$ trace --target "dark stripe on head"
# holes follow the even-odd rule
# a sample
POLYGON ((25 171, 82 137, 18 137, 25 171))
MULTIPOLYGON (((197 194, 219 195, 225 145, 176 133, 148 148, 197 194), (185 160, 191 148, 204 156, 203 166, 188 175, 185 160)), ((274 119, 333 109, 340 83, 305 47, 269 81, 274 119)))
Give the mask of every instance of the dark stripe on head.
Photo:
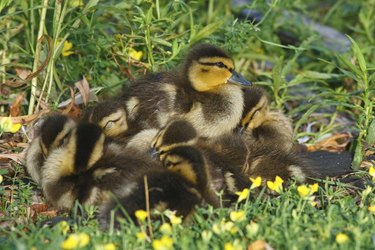
POLYGON ((76 149, 75 162, 76 172, 79 173, 86 170, 90 158, 94 148, 97 142, 100 138, 102 134, 101 128, 94 124, 86 123, 82 123, 77 127, 76 134, 77 141, 76 142, 76 149))
POLYGON ((63 130, 65 125, 70 119, 69 117, 62 115, 54 115, 47 117, 45 121, 42 124, 40 130, 41 138, 42 142, 46 147, 48 149, 56 139, 59 133, 63 130))
POLYGON ((174 156, 172 155, 178 156, 184 159, 188 162, 195 166, 198 166, 198 168, 203 170, 204 169, 203 165, 204 163, 204 159, 202 153, 197 149, 191 146, 179 146, 170 150, 168 153, 169 156, 174 156))
POLYGON ((106 117, 115 112, 121 107, 121 103, 114 101, 107 101, 98 104, 94 107, 89 108, 85 113, 82 120, 91 122, 96 123, 100 122, 104 117, 106 117))
POLYGON ((246 118, 244 117, 258 104, 262 97, 263 95, 264 97, 265 93, 264 89, 261 88, 256 86, 251 86, 253 87, 245 88, 243 89, 244 95, 244 110, 242 118, 246 118))
POLYGON ((192 124, 187 121, 183 120, 177 120, 168 125, 163 135, 163 139, 162 144, 165 145, 169 145, 179 143, 187 142, 197 137, 197 133, 195 129, 192 125, 192 124))

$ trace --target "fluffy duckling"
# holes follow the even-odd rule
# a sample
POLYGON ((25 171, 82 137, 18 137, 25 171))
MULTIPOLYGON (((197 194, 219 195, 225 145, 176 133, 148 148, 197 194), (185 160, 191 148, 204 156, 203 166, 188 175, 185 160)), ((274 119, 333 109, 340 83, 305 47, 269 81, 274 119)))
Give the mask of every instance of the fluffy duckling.
POLYGON ((124 144, 126 143, 130 136, 136 133, 136 126, 133 126, 129 120, 127 112, 123 106, 121 102, 115 101, 107 101, 96 104, 98 105, 89 108, 85 111, 82 117, 82 121, 89 122, 96 124, 103 129, 104 134, 108 137, 111 138, 117 142, 124 144))
POLYGON ((75 121, 67 116, 62 115, 58 114, 47 116, 47 117, 39 121, 40 125, 34 130, 34 137, 27 150, 26 155, 26 167, 28 172, 34 181, 38 184, 40 184, 41 178, 41 169, 44 162, 46 158, 47 158, 51 151, 61 146, 66 138, 76 125, 75 121))
MULTIPOLYGON (((200 138, 191 123, 185 120, 174 120, 169 123, 162 129, 160 131, 152 143, 152 148, 158 153, 160 158, 162 161, 171 148, 178 146, 192 146, 201 152, 207 163, 210 186, 211 193, 218 193, 223 190, 222 201, 225 205, 232 200, 233 196, 237 191, 249 186, 250 183, 248 178, 242 171, 242 166, 246 160, 246 154, 247 150, 245 144, 243 143, 235 149, 241 151, 244 155, 238 153, 226 155, 222 150, 226 145, 227 141, 217 140, 208 140, 204 138, 200 138)), ((240 139, 242 137, 236 136, 240 139)), ((214 195, 210 195, 212 198, 214 195)), ((225 151, 229 152, 230 150, 225 151)))
POLYGON ((239 129, 240 133, 243 133, 243 137, 250 143, 260 145, 270 148, 275 148, 281 150, 291 150, 293 146, 292 139, 293 132, 291 120, 285 116, 281 111, 269 111, 268 99, 264 89, 257 86, 253 86, 244 90, 244 111, 239 129))
POLYGON ((191 48, 179 72, 165 72, 150 74, 130 84, 125 90, 121 98, 125 102, 125 106, 131 121, 135 121, 142 128, 162 128, 171 118, 176 117, 184 118, 193 124, 200 136, 207 137, 214 137, 233 130, 240 121, 243 109, 243 95, 241 86, 248 86, 252 84, 246 80, 234 70, 234 63, 231 57, 225 52, 216 46, 205 44, 200 44, 191 48))
POLYGON ((151 211, 157 211, 162 212, 167 209, 176 212, 178 216, 183 216, 185 220, 188 220, 194 211, 196 205, 200 205, 203 201, 206 195, 208 187, 207 175, 204 157, 196 148, 188 146, 177 146, 166 153, 163 159, 164 169, 153 169, 145 173, 137 179, 128 184, 131 188, 117 200, 115 199, 102 207, 99 217, 100 223, 103 228, 108 228, 111 220, 111 211, 115 210, 115 222, 117 227, 119 218, 127 218, 128 215, 134 221, 136 222, 135 211, 142 209, 147 211, 147 203, 151 211))
POLYGON ((124 150, 123 146, 113 142, 111 139, 106 138, 100 127, 91 123, 81 123, 69 134, 62 145, 50 153, 43 166, 41 172, 41 183, 43 192, 47 200, 55 207, 61 209, 70 210, 76 200, 83 204, 100 204, 106 201, 110 197, 111 193, 116 196, 123 194, 130 187, 126 184, 151 168, 161 167, 161 164, 156 161, 149 162, 149 159, 124 150))

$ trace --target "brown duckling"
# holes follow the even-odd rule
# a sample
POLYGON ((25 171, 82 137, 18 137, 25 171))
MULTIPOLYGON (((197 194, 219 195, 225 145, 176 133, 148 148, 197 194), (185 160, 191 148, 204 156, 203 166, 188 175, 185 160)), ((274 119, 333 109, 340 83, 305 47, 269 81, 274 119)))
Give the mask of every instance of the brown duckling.
POLYGON ((149 208, 151 212, 156 210, 162 212, 167 209, 175 211, 178 216, 183 216, 185 220, 189 220, 197 205, 200 205, 203 201, 208 188, 208 184, 207 175, 204 157, 196 148, 188 146, 178 146, 173 148, 165 154, 163 159, 164 169, 152 169, 132 182, 127 184, 132 188, 118 199, 114 199, 102 207, 99 217, 100 223, 103 228, 108 228, 111 220, 111 211, 115 211, 115 226, 118 226, 118 222, 120 218, 127 218, 128 216, 134 221, 136 221, 135 212, 138 210, 147 210, 147 204, 149 204, 149 208))
POLYGON ((207 137, 214 137, 233 130, 240 121, 243 109, 243 93, 240 85, 245 86, 252 85, 234 70, 234 63, 231 57, 221 49, 215 46, 206 44, 200 44, 191 48, 179 72, 163 72, 150 74, 133 82, 125 89, 123 94, 120 99, 124 101, 130 120, 137 122, 138 126, 142 128, 162 128, 171 118, 178 117, 183 118, 192 123, 200 136, 207 137))
POLYGON ((52 150, 56 149, 63 144, 65 139, 69 134, 76 126, 76 122, 68 116, 58 114, 54 114, 41 119, 41 120, 37 122, 41 124, 34 130, 34 137, 27 150, 26 155, 26 167, 28 172, 34 181, 38 184, 40 184, 41 174, 41 169, 44 162, 52 150))
POLYGON ((252 144, 263 145, 268 148, 274 148, 287 151, 292 149, 293 145, 292 140, 293 133, 291 120, 285 116, 281 111, 269 111, 268 99, 264 89, 258 86, 253 86, 244 90, 244 111, 241 122, 240 121, 239 131, 248 142, 252 144))
POLYGON ((123 146, 113 142, 110 138, 106 138, 100 127, 94 124, 88 123, 81 123, 72 131, 61 146, 50 153, 45 162, 42 168, 41 182, 43 192, 47 200, 56 208, 68 210, 72 208, 75 200, 83 204, 101 204, 109 198, 111 193, 116 196, 121 195, 130 188, 127 183, 136 178, 144 172, 154 168, 161 167, 161 164, 156 161, 149 161, 149 158, 144 158, 142 154, 137 155, 133 152, 126 151, 123 146))

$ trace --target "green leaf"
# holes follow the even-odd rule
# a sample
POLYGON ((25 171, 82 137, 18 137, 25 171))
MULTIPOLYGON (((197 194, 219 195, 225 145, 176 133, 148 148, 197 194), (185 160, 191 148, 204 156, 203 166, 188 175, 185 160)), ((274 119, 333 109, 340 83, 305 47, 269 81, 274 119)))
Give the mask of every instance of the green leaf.
POLYGON ((366 142, 370 144, 375 144, 375 119, 373 119, 369 126, 367 131, 366 142))
POLYGON ((364 75, 366 73, 367 69, 365 60, 360 48, 359 47, 357 43, 349 36, 348 37, 352 43, 352 49, 355 57, 358 61, 359 65, 360 68, 364 75))

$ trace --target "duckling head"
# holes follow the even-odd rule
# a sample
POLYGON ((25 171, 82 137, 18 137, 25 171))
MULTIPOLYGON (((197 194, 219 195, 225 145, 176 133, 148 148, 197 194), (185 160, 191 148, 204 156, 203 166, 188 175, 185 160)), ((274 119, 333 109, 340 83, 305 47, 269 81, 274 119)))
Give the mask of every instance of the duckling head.
POLYGON ((269 109, 267 96, 263 88, 255 86, 251 87, 243 90, 244 94, 244 109, 242 119, 240 123, 239 129, 240 133, 247 129, 253 129, 258 127, 266 120, 269 109))
POLYGON ((191 146, 177 146, 166 153, 162 163, 168 170, 176 172, 180 175, 185 179, 194 185, 200 192, 204 192, 207 188, 208 184, 208 169, 202 153, 196 148, 191 146))
POLYGON ((234 63, 232 59, 228 54, 228 53, 215 46, 207 44, 198 44, 189 51, 184 64, 183 75, 188 79, 191 86, 198 92, 212 91, 228 83, 236 84, 244 86, 250 86, 251 82, 248 81, 241 75, 234 70, 234 63))
POLYGON ((99 126, 89 123, 81 123, 66 137, 60 147, 52 152, 46 160, 42 168, 44 183, 49 183, 58 181, 61 178, 69 176, 78 175, 88 170, 101 158, 104 153, 105 147, 105 136, 99 126))
POLYGON ((114 138, 124 133, 128 130, 128 126, 127 115, 126 111, 119 102, 113 101, 107 101, 98 104, 85 112, 82 120, 93 123, 98 125, 102 128, 105 135, 111 138, 114 138))
POLYGON ((26 157, 26 167, 28 172, 32 178, 35 182, 40 183, 41 175, 41 168, 45 160, 51 151, 63 145, 66 138, 76 126, 76 122, 72 119, 70 117, 58 114, 54 114, 41 119, 36 125, 35 131, 35 135, 33 140, 30 144, 27 150, 26 157))
POLYGON ((195 142, 195 140, 197 137, 197 133, 195 129, 192 124, 185 120, 174 120, 169 123, 157 133, 151 144, 152 151, 153 155, 159 155, 160 159, 162 159, 168 151, 174 147, 182 145, 189 145, 195 142))

